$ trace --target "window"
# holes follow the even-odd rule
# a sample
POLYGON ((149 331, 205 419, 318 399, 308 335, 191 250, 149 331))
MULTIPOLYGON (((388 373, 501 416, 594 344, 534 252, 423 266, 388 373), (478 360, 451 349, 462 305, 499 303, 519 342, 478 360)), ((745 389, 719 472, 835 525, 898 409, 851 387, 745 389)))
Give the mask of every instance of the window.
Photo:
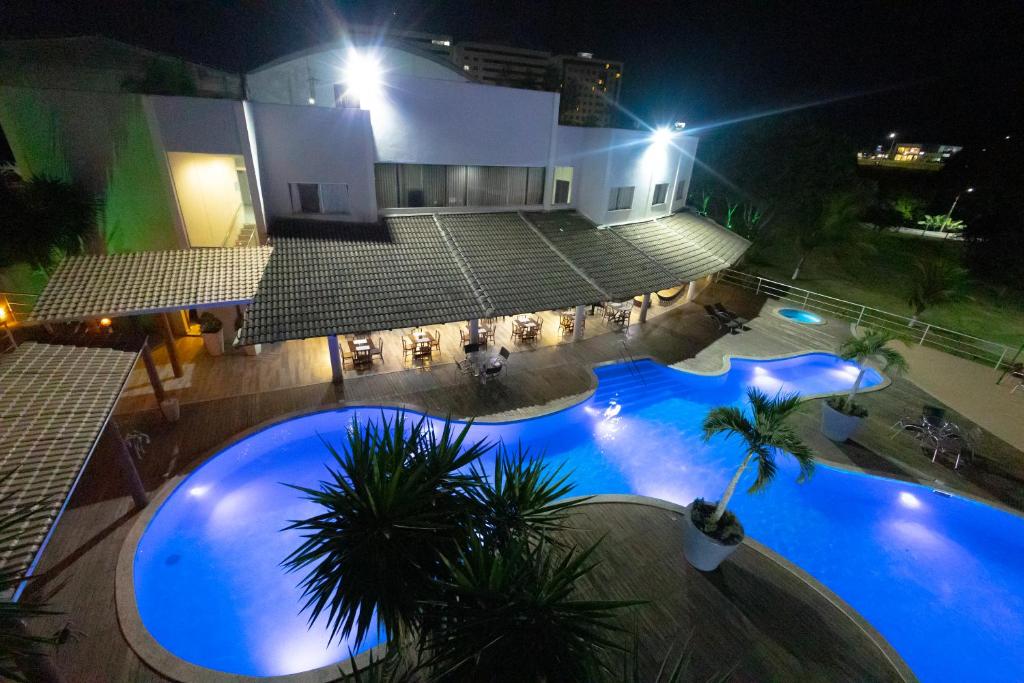
POLYGON ((664 204, 666 200, 668 187, 668 183, 655 184, 653 196, 652 206, 657 205, 664 204))
POLYGON ((610 192, 610 198, 608 208, 609 211, 622 210, 630 209, 632 206, 634 190, 634 186, 624 186, 620 187, 612 188, 610 192))
POLYGON ((570 182, 566 180, 556 180, 555 184, 554 203, 557 204, 568 204, 569 202, 570 182))
POLYGON ((676 186, 674 200, 677 201, 684 199, 685 195, 686 184, 685 181, 679 181, 676 186))
POLYGON ((542 204, 545 184, 545 169, 541 167, 474 166, 379 163, 375 165, 375 184, 378 208, 448 207, 461 206, 529 206, 542 204))
POLYGON ((289 185, 293 212, 307 214, 349 214, 349 184, 333 183, 292 183, 289 185))

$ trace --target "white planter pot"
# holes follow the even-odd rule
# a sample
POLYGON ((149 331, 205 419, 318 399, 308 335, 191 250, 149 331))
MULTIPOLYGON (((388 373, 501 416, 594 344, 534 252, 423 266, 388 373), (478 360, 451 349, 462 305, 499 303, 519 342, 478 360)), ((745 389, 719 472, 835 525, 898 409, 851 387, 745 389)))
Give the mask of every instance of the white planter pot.
POLYGON ((213 333, 202 333, 205 347, 208 353, 212 356, 219 356, 223 355, 225 349, 223 335, 221 331, 213 333))
POLYGON ((179 401, 175 398, 166 398, 160 404, 160 409, 167 421, 173 423, 178 421, 180 417, 180 406, 179 401))
POLYGON ((739 543, 728 545, 720 542, 706 535, 695 526, 691 518, 692 504, 686 514, 686 524, 684 528, 683 543, 684 556, 691 565, 701 571, 713 571, 738 548, 739 543))
POLYGON ((844 414, 830 407, 826 402, 822 402, 821 432, 831 440, 837 442, 844 442, 856 435, 860 428, 864 418, 844 414))

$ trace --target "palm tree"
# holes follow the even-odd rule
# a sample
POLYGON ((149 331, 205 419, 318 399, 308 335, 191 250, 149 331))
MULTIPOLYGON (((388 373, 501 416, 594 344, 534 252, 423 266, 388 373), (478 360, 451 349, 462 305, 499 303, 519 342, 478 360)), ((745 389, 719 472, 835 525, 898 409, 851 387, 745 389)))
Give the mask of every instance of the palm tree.
POLYGON ((455 682, 486 681, 493 683, 517 683, 521 681, 559 681, 583 683, 599 679, 610 672, 610 653, 623 651, 618 613, 621 608, 641 604, 635 601, 603 601, 578 599, 574 588, 596 565, 591 559, 597 545, 581 550, 555 548, 543 541, 535 543, 517 538, 497 553, 475 538, 455 561, 451 561, 442 588, 445 598, 428 606, 430 627, 425 631, 422 645, 439 680, 455 682))
POLYGON ((749 412, 737 406, 720 406, 710 410, 703 421, 702 429, 704 442, 708 442, 714 435, 738 436, 743 443, 746 453, 703 531, 714 532, 726 511, 728 504, 743 473, 753 460, 757 465, 757 477, 749 489, 750 494, 762 490, 774 479, 777 471, 775 460, 776 453, 780 451, 787 452, 797 460, 801 471, 798 481, 803 482, 813 473, 814 455, 796 433, 789 421, 803 402, 797 393, 781 394, 771 397, 755 387, 749 387, 747 393, 749 412))
MULTIPOLYGON (((0 679, 15 681, 42 680, 58 680, 52 664, 46 657, 45 648, 57 645, 57 636, 38 636, 30 634, 25 623, 49 615, 59 614, 43 604, 29 602, 23 598, 15 601, 12 597, 19 586, 25 579, 22 572, 4 568, 0 572, 0 679)), ((0 547, 9 548, 16 544, 27 519, 39 514, 40 504, 18 504, 8 495, 0 500, 0 547)), ((0 489, 13 474, 13 470, 0 476, 0 489)))
POLYGON ((491 447, 482 440, 468 445, 469 423, 458 432, 448 420, 440 430, 431 429, 423 418, 407 429, 404 413, 390 421, 382 416, 379 424, 371 421, 362 427, 355 418, 347 437, 347 448, 340 452, 325 440, 325 445, 333 458, 333 466, 327 466, 329 477, 315 489, 293 486, 322 510, 311 518, 294 521, 285 528, 303 531, 303 542, 282 563, 290 571, 307 570, 300 583, 311 626, 325 612, 332 638, 354 632, 358 644, 370 630, 374 614, 389 641, 395 641, 417 621, 422 601, 433 595, 433 583, 444 570, 444 557, 454 557, 467 540, 467 520, 474 509, 463 488, 476 484, 471 474, 461 473, 491 447))
POLYGON ((856 362, 860 368, 855 382, 847 398, 847 402, 852 406, 855 396, 859 392, 862 382, 867 370, 867 362, 873 362, 880 366, 883 372, 894 374, 904 372, 908 366, 906 359, 897 351, 886 345, 895 338, 892 334, 882 330, 868 330, 862 337, 850 337, 840 348, 840 356, 845 360, 856 362))
POLYGON ((926 309, 942 303, 955 301, 961 299, 967 283, 967 272, 964 268, 939 258, 926 261, 918 260, 914 263, 916 272, 907 301, 914 311, 909 326, 913 327, 920 316, 926 309))

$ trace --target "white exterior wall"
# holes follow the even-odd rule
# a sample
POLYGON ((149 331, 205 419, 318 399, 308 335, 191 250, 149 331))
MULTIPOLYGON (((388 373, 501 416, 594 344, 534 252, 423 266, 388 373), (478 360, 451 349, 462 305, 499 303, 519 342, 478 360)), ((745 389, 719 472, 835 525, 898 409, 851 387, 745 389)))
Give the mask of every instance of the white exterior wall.
POLYGON ((377 214, 373 168, 374 154, 369 112, 362 110, 252 103, 250 107, 259 160, 259 185, 268 219, 293 215, 288 183, 343 183, 349 185, 350 214, 342 216, 331 215, 332 219, 359 222, 376 222, 377 214))
POLYGON ((599 225, 633 222, 664 216, 682 207, 685 200, 673 202, 676 182, 689 182, 698 139, 679 135, 668 145, 653 143, 649 132, 613 129, 579 128, 559 126, 555 166, 574 166, 572 206, 599 225), (633 202, 631 209, 608 211, 611 188, 634 186, 633 202), (654 186, 662 183, 668 183, 666 202, 652 207, 654 186))
POLYGON ((522 90, 465 82, 410 78, 402 76, 389 78, 387 86, 375 97, 361 104, 369 111, 376 145, 376 160, 380 162, 506 166, 547 166, 549 158, 552 129, 552 112, 557 116, 558 97, 556 93, 522 90))

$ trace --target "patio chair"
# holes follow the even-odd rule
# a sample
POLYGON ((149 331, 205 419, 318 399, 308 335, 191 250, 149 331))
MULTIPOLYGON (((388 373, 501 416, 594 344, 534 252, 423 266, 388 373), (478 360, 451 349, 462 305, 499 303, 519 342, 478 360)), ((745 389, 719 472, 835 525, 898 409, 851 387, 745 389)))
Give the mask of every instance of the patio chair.
POLYGON ((712 305, 715 311, 723 316, 728 318, 736 322, 741 326, 745 326, 749 321, 746 319, 741 317, 724 307, 723 303, 717 302, 712 305))
POLYGON ((378 335, 377 342, 375 348, 371 349, 371 361, 373 356, 376 356, 380 358, 383 363, 383 352, 382 337, 378 335))
POLYGON ((710 305, 705 304, 703 307, 707 317, 714 321, 718 325, 719 329, 727 329, 730 333, 734 333, 741 326, 737 322, 729 318, 723 316, 719 313, 710 305))
POLYGON ((480 350, 480 343, 465 343, 463 349, 466 354, 474 353, 480 350))
POLYGON ((433 335, 431 342, 431 347, 440 350, 440 341, 441 337, 439 331, 435 329, 433 335))
POLYGON ((499 354, 504 360, 508 360, 510 356, 510 352, 507 348, 503 347, 500 349, 499 354))
POLYGON ((487 381, 498 377, 504 370, 504 363, 487 367, 484 371, 484 380, 487 381))
POLYGON ((401 337, 403 352, 403 357, 404 357, 415 352, 416 345, 404 334, 401 337))
POLYGON ((344 367, 355 368, 355 360, 353 354, 347 350, 348 346, 347 340, 344 345, 341 345, 342 365, 344 367))

